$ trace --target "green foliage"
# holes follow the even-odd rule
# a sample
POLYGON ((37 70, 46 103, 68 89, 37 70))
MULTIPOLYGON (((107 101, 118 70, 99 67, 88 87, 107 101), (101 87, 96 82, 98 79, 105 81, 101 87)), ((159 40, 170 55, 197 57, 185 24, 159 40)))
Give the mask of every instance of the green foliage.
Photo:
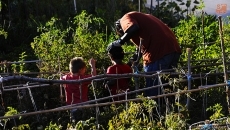
POLYGON ((30 126, 27 124, 23 124, 21 125, 17 126, 19 127, 13 127, 12 130, 30 130, 30 126))
MULTIPOLYGON (((1 24, 0 31, 0 35, 3 35, 5 38, 6 40, 7 36, 7 32, 4 31, 4 29, 2 29, 2 25, 1 24)), ((2 9, 2 4, 3 4, 1 0, 0 2, 0 12, 2 9)))
MULTIPOLYGON (((14 108, 9 106, 7 107, 8 111, 3 115, 6 116, 12 116, 18 114, 19 114, 17 110, 14 108)), ((17 127, 14 127, 14 130, 24 130, 24 128, 29 128, 28 124, 22 124, 17 127)), ((6 119, 3 119, 5 123, 5 126, 9 120, 10 122, 10 118, 6 119)), ((21 119, 21 117, 18 118, 21 119)))
POLYGON ((88 15, 84 10, 82 13, 74 18, 74 23, 76 26, 75 32, 73 36, 74 46, 73 51, 76 51, 78 55, 80 55, 86 58, 87 59, 91 58, 93 55, 97 60, 97 56, 99 58, 104 58, 99 56, 102 54, 104 54, 107 43, 104 40, 105 36, 103 33, 99 33, 98 30, 98 29, 102 27, 103 23, 103 21, 101 18, 93 17, 92 15, 88 15))
POLYGON ((215 120, 220 118, 224 116, 223 111, 222 112, 223 106, 222 108, 221 104, 218 103, 213 106, 211 106, 205 110, 213 112, 213 116, 212 114, 210 117, 211 120, 215 120))
MULTIPOLYGON (((1 52, 1 56, 5 58, 4 54, 11 58, 16 58, 20 53, 19 61, 24 61, 28 53, 24 50, 35 34, 37 35, 33 40, 31 46, 34 51, 36 56, 43 61, 39 71, 46 72, 64 70, 68 70, 68 64, 71 58, 76 56, 80 56, 87 60, 92 57, 97 60, 97 68, 107 66, 110 62, 106 55, 105 49, 108 43, 114 40, 117 37, 110 33, 113 22, 119 18, 125 13, 132 10, 137 10, 138 1, 104 0, 103 2, 96 0, 89 1, 81 0, 77 6, 77 10, 87 9, 92 11, 89 15, 84 11, 75 16, 73 10, 65 8, 68 2, 58 1, 48 1, 40 0, 36 4, 32 1, 22 2, 9 2, 10 7, 15 7, 18 12, 8 11, 2 11, 3 16, 12 16, 12 22, 9 27, 10 32, 6 32, 1 29, 0 34, 6 38, 7 34, 12 37, 0 43, 9 43, 2 46, 4 52, 1 52), (8 54, 5 50, 10 50, 14 43, 26 46, 19 46, 13 53, 17 53, 16 57, 8 54), (35 19, 36 24, 39 21, 45 24, 37 28, 38 33, 34 32, 36 28, 29 19, 35 19), (12 45, 8 49, 4 49, 6 45, 12 45), (96 14, 97 17, 90 15, 91 13, 96 14), (74 14, 74 18, 68 18, 74 14), (29 6, 27 5, 37 5, 35 6, 29 6)), ((166 1, 162 2, 157 10, 153 11, 153 15, 158 16, 164 16, 160 19, 172 27, 178 25, 174 30, 183 51, 181 57, 181 61, 187 61, 187 56, 185 52, 185 48, 192 48, 192 60, 196 60, 217 58, 221 58, 220 47, 220 39, 218 33, 218 26, 215 16, 204 15, 204 22, 202 25, 202 16, 198 16, 190 15, 188 8, 192 8, 192 12, 196 9, 202 9, 204 5, 201 0, 200 7, 191 7, 191 3, 199 4, 196 0, 188 0, 184 2, 181 0, 177 0, 181 5, 185 5, 188 9, 181 10, 175 2, 166 3, 166 1), (186 14, 186 20, 180 20, 185 18, 184 14, 186 14), (178 26, 179 19, 180 21, 178 26)), ((161 116, 158 123, 153 116, 155 111, 156 103, 152 100, 146 100, 140 103, 130 103, 128 110, 124 110, 116 116, 117 109, 115 105, 100 114, 101 119, 107 119, 105 122, 109 120, 108 127, 111 129, 181 129, 185 126, 186 118, 180 113, 172 112, 166 115, 163 119, 161 116), (112 120, 109 116, 113 116, 112 120)), ((76 126, 79 129, 96 129, 95 119, 91 118, 88 120, 78 122, 76 126)), ((229 53, 230 29, 229 18, 224 23, 224 40, 226 48, 226 52, 229 53)), ((207 110, 215 113, 209 118, 216 119, 223 116, 222 107, 218 105, 213 106, 207 110)), ((24 63, 17 65, 15 64, 11 66, 14 72, 21 72, 25 71, 24 63)), ((218 93, 212 90, 208 91, 209 101, 217 101, 215 94, 219 94, 223 90, 219 89, 218 93), (211 98, 212 95, 215 99, 211 98)), ((221 67, 219 66, 215 67, 211 66, 206 71, 202 68, 193 70, 193 73, 198 73, 205 72, 221 67)), ((60 126, 54 122, 50 122, 46 129, 60 129, 60 126)), ((124 46, 125 52, 132 52, 135 46, 124 46)), ((11 108, 6 114, 12 115, 17 113, 16 109, 11 108)), ((28 128, 28 124, 22 124, 18 129, 28 128)), ((0 68, 5 72, 6 65, 0 68)), ((197 94, 195 97, 199 98, 201 94, 197 94)), ((192 65, 200 65, 200 62, 192 65)), ((102 91, 96 91, 98 95, 102 91)), ((198 116, 196 109, 194 113, 198 116)), ((125 61, 127 61, 127 55, 125 61)), ((186 111, 186 114, 190 113, 186 111)), ((205 64, 206 62, 201 63, 205 64)))
POLYGON ((2 62, 3 64, 0 65, 0 71, 4 73, 6 73, 8 70, 8 63, 7 65, 6 61, 2 62))
POLYGON ((150 100, 142 98, 144 99, 144 103, 139 103, 129 102, 129 107, 127 110, 123 110, 122 112, 117 115, 115 115, 111 120, 110 119, 108 124, 109 126, 109 130, 114 130, 118 129, 123 130, 130 130, 134 129, 147 130, 158 128, 157 127, 155 124, 155 122, 152 117, 152 108, 153 110, 156 106, 156 104, 154 100, 150 100), (149 115, 145 114, 145 113, 146 109, 149 115))
POLYGON ((11 67, 14 73, 18 72, 17 71, 17 64, 12 64, 11 67))
POLYGON ((203 16, 204 22, 202 27, 202 17, 198 17, 193 15, 192 14, 188 20, 181 20, 176 28, 174 28, 174 31, 176 35, 181 47, 183 51, 183 53, 181 56, 181 60, 187 60, 187 56, 185 52, 186 50, 184 49, 189 48, 193 49, 192 50, 192 60, 200 60, 206 58, 217 58, 221 57, 219 52, 220 48, 218 44, 212 44, 208 42, 215 42, 218 38, 218 24, 214 16, 206 15, 203 16))
POLYGON ((25 67, 25 63, 22 62, 26 60, 24 59, 28 56, 25 54, 27 52, 22 52, 19 57, 19 61, 17 61, 21 63, 17 64, 17 63, 11 65, 11 68, 15 74, 17 72, 21 73, 26 71, 24 65, 25 67))
POLYGON ((35 37, 31 45, 34 50, 35 54, 39 57, 39 59, 43 60, 42 64, 41 71, 59 71, 59 65, 61 68, 61 70, 68 70, 68 64, 70 60, 74 57, 79 56, 88 59, 92 57, 96 59, 97 61, 101 61, 104 57, 104 50, 106 46, 104 39, 103 39, 105 35, 97 31, 97 28, 100 28, 103 23, 102 19, 89 15, 84 11, 79 15, 75 16, 74 19, 69 21, 69 27, 65 28, 59 23, 57 18, 53 18, 43 26, 38 29, 39 32, 41 32, 40 36, 35 37))
POLYGON ((138 110, 141 110, 138 108, 141 108, 140 104, 138 104, 130 103, 130 107, 129 110, 131 111, 127 111, 127 114, 124 110, 124 112, 119 115, 121 116, 116 116, 110 120, 109 125, 109 130, 121 129, 121 130, 134 128, 138 129, 143 128, 140 125, 140 123, 143 121, 140 119, 138 120, 136 116, 137 116, 139 112, 138 110), (129 114, 129 118, 127 118, 128 116, 129 114), (132 112, 131 110, 132 107, 132 112))
POLYGON ((181 130, 186 128, 186 120, 185 116, 181 113, 170 112, 163 117, 164 116, 157 116, 156 113, 158 113, 157 108, 156 110, 157 105, 155 101, 147 98, 142 97, 144 96, 138 96, 143 99, 141 100, 144 102, 139 103, 129 102, 129 108, 116 115, 110 119, 108 124, 110 130, 117 130, 115 129, 128 130, 136 129, 143 130, 154 130, 159 129, 157 130, 170 129, 176 129, 181 130))
MULTIPOLYGON (((202 16, 191 16, 191 18, 187 20, 181 20, 180 25, 175 28, 175 33, 182 48, 183 52, 180 59, 182 61, 187 61, 187 57, 186 48, 192 48, 192 54, 191 61, 193 59, 192 66, 198 66, 192 69, 192 74, 205 73, 215 73, 215 70, 219 72, 223 70, 223 66, 219 65, 213 66, 213 64, 217 63, 221 63, 222 56, 220 43, 218 23, 216 17, 209 15, 204 14, 203 19, 203 25, 202 22, 202 16), (213 61, 199 61, 204 59, 205 60, 214 59, 218 59, 213 61), (200 65, 210 65, 206 67, 197 67, 200 65)), ((219 88, 217 89, 210 89, 205 92, 209 98, 208 106, 212 105, 217 102, 223 104, 227 103, 226 102, 225 96, 218 96, 223 93, 224 89, 219 88), (219 98, 213 98, 217 96, 219 98)), ((198 100, 196 102, 192 102, 191 106, 190 117, 190 121, 193 122, 201 119, 196 119, 200 114, 196 112, 201 110, 194 107, 202 102, 202 93, 196 94, 195 93, 190 96, 198 100), (191 113, 196 113, 195 115, 191 113)), ((210 75, 203 83, 199 81, 193 81, 192 88, 197 88, 198 85, 202 85, 206 82, 208 84, 214 84, 218 82, 223 82, 222 76, 211 77, 210 75), (216 80, 218 77, 218 81, 216 80)), ((224 41, 225 51, 229 54, 229 31, 230 27, 227 19, 223 23, 224 41)), ((218 118, 218 112, 211 117, 213 118, 218 118)), ((227 107, 223 107, 223 111, 226 111, 227 107)), ((185 64, 181 66, 187 66, 185 64)), ((209 117, 210 113, 207 113, 209 117)))
POLYGON ((0 35, 3 35, 6 40, 7 37, 7 32, 3 31, 5 30, 0 28, 0 35))
MULTIPOLYGON (((58 60, 59 55, 62 55, 63 57, 67 57, 65 50, 67 45, 64 42, 64 37, 66 36, 67 32, 69 29, 62 31, 61 28, 60 30, 56 24, 57 18, 52 18, 49 22, 48 21, 44 27, 41 27, 37 29, 39 30, 37 31, 42 32, 41 35, 34 38, 34 42, 32 44, 31 42, 32 50, 33 48, 36 55, 37 55, 39 59, 44 61, 42 63, 45 68, 44 68, 44 72, 46 70, 50 70, 52 71, 58 69, 58 64, 56 63, 59 63, 58 60)), ((42 68, 40 68, 42 72, 43 68, 42 68)))
MULTIPOLYGON (((230 52, 230 34, 229 36, 230 30, 230 24, 229 20, 230 22, 230 17, 228 16, 227 18, 223 19, 222 18, 223 24, 223 28, 222 26, 223 30, 223 37, 224 41, 225 51, 227 55, 225 56, 228 58, 230 58, 228 55, 230 52)), ((218 40, 219 43, 217 44, 220 44, 220 39, 219 37, 218 40)))
MULTIPOLYGON (((25 54, 27 52, 23 52, 20 54, 19 61, 20 62, 22 62, 26 60, 24 59, 28 56, 25 54)), ((19 66, 19 72, 23 72, 24 71, 24 67, 25 63, 20 63, 19 66)))
POLYGON ((7 108, 8 110, 5 114, 4 116, 11 116, 19 113, 18 112, 18 111, 12 107, 8 106, 7 108))
POLYGON ((180 113, 176 113, 172 112, 168 114, 165 116, 165 125, 167 129, 171 129, 172 130, 176 129, 179 130, 184 130, 182 129, 186 128, 186 121, 184 117, 185 116, 180 113))
POLYGON ((104 130, 103 126, 99 125, 97 126, 96 122, 95 124, 95 119, 96 118, 92 117, 91 118, 85 121, 79 121, 74 128, 74 129, 81 130, 98 130, 96 129, 100 128, 100 130, 104 130))
POLYGON ((50 126, 46 126, 45 130, 59 130, 63 127, 59 125, 58 125, 55 123, 54 123, 51 121, 49 125, 50 126))

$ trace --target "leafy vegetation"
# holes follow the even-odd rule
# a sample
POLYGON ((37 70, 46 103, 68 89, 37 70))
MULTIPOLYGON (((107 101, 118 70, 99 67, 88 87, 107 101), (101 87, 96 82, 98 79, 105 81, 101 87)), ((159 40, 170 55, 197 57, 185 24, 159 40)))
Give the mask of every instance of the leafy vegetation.
MULTIPOLYGON (((43 61, 39 64, 36 69, 30 69, 23 63, 10 65, 6 62, 2 62, 0 71, 4 73, 10 71, 16 73, 27 72, 37 70, 40 72, 57 72, 53 75, 46 75, 46 77, 51 77, 57 79, 61 71, 68 71, 68 67, 69 59, 76 56, 80 56, 87 60, 92 57, 97 60, 97 68, 98 74, 103 74, 110 62, 105 51, 106 45, 117 37, 113 32, 113 22, 119 18, 125 13, 132 10, 138 10, 138 0, 106 0, 102 1, 94 0, 78 0, 76 6, 76 11, 71 1, 41 1, 11 1, 7 3, 1 0, 2 25, 0 29, 1 41, 0 56, 0 60, 22 61, 34 59, 35 58, 43 61)), ((100 114, 94 108, 84 110, 84 114, 81 121, 71 122, 68 111, 55 113, 42 114, 39 121, 34 116, 4 120, 4 127, 21 130, 26 129, 34 129, 43 128, 47 130, 60 129, 90 129, 94 130, 99 129, 108 129, 112 130, 119 129, 139 129, 146 130, 157 129, 161 130, 170 129, 187 129, 189 124, 206 119, 214 120, 228 115, 226 101, 225 88, 215 88, 185 95, 176 95, 170 107, 171 109, 166 111, 166 104, 162 103, 161 110, 155 100, 150 99, 140 96, 143 100, 139 102, 129 102, 127 107, 122 104, 100 107, 100 114), (191 101, 191 105, 190 109, 183 105, 188 97, 196 99, 191 101), (202 105, 202 110, 196 107, 202 105)), ((207 77, 201 77, 199 81, 193 79, 192 88, 195 89, 201 85, 214 84, 223 82, 223 78, 221 75, 209 76, 210 72, 223 72, 223 65, 215 63, 221 63, 221 51, 218 22, 215 16, 210 15, 203 13, 199 15, 194 15, 193 11, 200 9, 204 6, 202 2, 188 0, 185 2, 177 0, 181 5, 185 5, 187 9, 181 10, 176 2, 169 2, 165 0, 152 10, 146 9, 141 5, 142 12, 151 13, 156 16, 164 16, 160 18, 173 29, 175 33, 183 51, 180 61, 180 65, 177 69, 181 74, 176 78, 169 79, 173 82, 187 78, 187 70, 182 67, 186 66, 187 57, 186 48, 192 48, 192 65, 197 67, 192 69, 192 74, 206 73, 207 77), (189 8, 192 8, 192 12, 189 12, 189 8), (191 7, 192 2, 196 5, 191 7), (198 67, 202 65, 206 67, 198 67)), ((9 94, 5 93, 4 103, 8 109, 1 108, 1 116, 7 116, 14 115, 26 109, 29 111, 34 111, 32 105, 29 100, 29 95, 22 91, 16 91, 9 94), (19 100, 15 101, 16 97, 19 100)), ((62 105, 58 94, 57 85, 52 85, 48 88, 39 88, 33 91, 38 110, 43 110, 56 107, 62 105)), ((227 55, 229 52, 230 30, 229 17, 224 22, 224 39, 227 55)), ((98 98, 108 96, 108 92, 105 90, 102 82, 97 82, 94 87, 96 86, 96 95, 98 98)), ((174 92, 186 91, 187 87, 187 83, 174 83, 174 92)), ((125 52, 132 52, 135 46, 124 46, 125 52)), ((95 99, 90 85, 90 90, 89 99, 95 99)), ((126 54, 125 63, 128 59, 130 54, 126 54)), ((160 78, 169 78, 166 74, 160 78)), ((141 82, 140 87, 145 85, 141 82)), ((12 81, 9 85, 16 83, 12 81)))
POLYGON ((42 62, 42 66, 44 66, 39 69, 43 72, 52 71, 54 72, 61 71, 57 69, 60 67, 64 70, 68 70, 68 66, 69 58, 79 56, 85 59, 89 59, 93 56, 100 64, 103 59, 106 53, 105 54, 104 48, 106 48, 107 43, 102 39, 106 37, 104 33, 99 33, 99 29, 103 26, 103 20, 99 18, 88 15, 84 10, 81 14, 68 21, 68 28, 64 29, 62 25, 57 18, 53 18, 48 22, 46 23, 45 27, 41 26, 38 30, 42 34, 34 38, 34 42, 31 43, 32 49, 33 47, 35 53, 39 59, 46 62, 42 62), (97 49, 91 49, 93 48, 99 48, 97 49))

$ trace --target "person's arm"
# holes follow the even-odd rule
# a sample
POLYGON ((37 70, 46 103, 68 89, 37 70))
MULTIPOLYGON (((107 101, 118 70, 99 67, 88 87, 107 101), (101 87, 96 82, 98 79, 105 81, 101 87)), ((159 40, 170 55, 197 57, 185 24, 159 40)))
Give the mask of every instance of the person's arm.
POLYGON ((89 60, 89 64, 91 67, 91 75, 93 76, 97 75, 95 64, 96 61, 92 58, 89 60))
POLYGON ((129 40, 130 40, 133 35, 139 30, 139 26, 135 24, 133 24, 133 25, 129 27, 121 38, 113 42, 112 41, 112 45, 117 46, 121 46, 122 45, 129 40))
POLYGON ((121 40, 120 44, 122 45, 129 40, 130 40, 133 35, 139 30, 139 26, 135 24, 134 24, 128 28, 124 34, 120 39, 121 40))

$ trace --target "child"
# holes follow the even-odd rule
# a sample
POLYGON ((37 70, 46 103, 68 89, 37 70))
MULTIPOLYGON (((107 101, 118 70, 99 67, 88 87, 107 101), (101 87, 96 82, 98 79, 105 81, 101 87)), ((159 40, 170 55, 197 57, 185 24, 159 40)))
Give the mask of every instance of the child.
MULTIPOLYGON (((95 61, 92 57, 89 61, 89 63, 91 67, 91 76, 90 74, 86 74, 86 64, 81 57, 76 57, 72 59, 71 60, 69 66, 70 73, 67 74, 62 77, 62 80, 75 80, 87 78, 96 75, 95 62, 95 61)), ((89 81, 87 82, 85 82, 73 84, 64 84, 66 99, 66 105, 76 104, 82 102, 88 101, 88 86, 91 82, 89 81)), ((80 110, 73 110, 71 111, 72 115, 72 118, 76 119, 75 118, 77 117, 74 117, 75 113, 80 113, 80 110)), ((79 118, 79 115, 78 116, 79 118)))
MULTIPOLYGON (((126 64, 125 65, 122 61, 124 57, 124 53, 122 47, 120 46, 108 46, 107 51, 113 65, 108 67, 107 72, 107 74, 119 74, 132 73, 132 70, 130 66, 126 64)), ((121 79, 116 79, 108 81, 107 84, 111 91, 111 94, 114 95, 121 93, 124 93, 129 87, 130 78, 119 78, 121 79)), ((125 100, 125 96, 121 96, 123 97, 114 98, 114 100, 125 100)))

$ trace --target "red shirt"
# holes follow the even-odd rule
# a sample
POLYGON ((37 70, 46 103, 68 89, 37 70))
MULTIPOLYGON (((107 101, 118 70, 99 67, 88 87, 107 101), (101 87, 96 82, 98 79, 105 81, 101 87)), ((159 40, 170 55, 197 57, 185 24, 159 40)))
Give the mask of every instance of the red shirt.
MULTIPOLYGON (((118 78, 115 82, 115 85, 111 87, 110 87, 112 95, 116 95, 116 94, 125 92, 129 87, 129 84, 130 78, 121 78, 119 80, 118 78)), ((132 71, 131 67, 126 64, 119 64, 115 65, 108 67, 107 72, 107 74, 119 74, 132 73, 132 71)), ((120 97, 119 99, 124 99, 124 97, 122 98, 120 97)))
MULTIPOLYGON (((64 85, 66 98, 66 105, 69 105, 78 103, 88 101, 88 86, 91 82, 89 81, 87 82, 82 82, 80 85, 79 83, 73 84, 66 84, 64 85), (80 93, 80 89, 81 87, 81 91, 80 93)), ((83 76, 67 74, 68 75, 63 76, 62 79, 63 80, 76 80, 90 77, 93 75, 83 75, 83 76)))
POLYGON ((134 24, 138 25, 139 26, 139 30, 138 31, 135 35, 131 37, 131 41, 137 46, 139 46, 140 42, 140 38, 143 39, 142 43, 141 50, 143 54, 143 61, 144 65, 148 64, 157 60, 170 53, 175 52, 181 53, 181 51, 177 40, 176 37, 169 27, 160 20, 152 15, 138 12, 129 12, 122 17, 120 21, 121 26, 124 31, 125 32, 128 28, 134 24))

